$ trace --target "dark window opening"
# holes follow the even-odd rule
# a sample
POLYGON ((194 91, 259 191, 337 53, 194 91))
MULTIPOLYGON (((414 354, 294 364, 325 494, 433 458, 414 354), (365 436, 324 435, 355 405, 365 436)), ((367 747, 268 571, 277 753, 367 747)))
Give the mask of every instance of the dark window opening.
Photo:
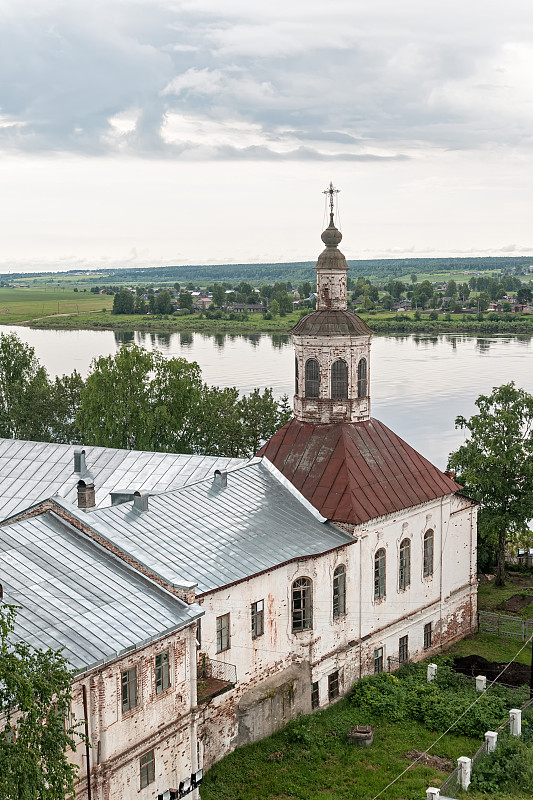
POLYGON ((348 397, 348 366, 344 360, 339 359, 333 363, 331 370, 331 395, 332 399, 344 399, 348 397))
POLYGON ((383 648, 379 648, 374 650, 374 673, 377 674, 383 672, 383 648))
POLYGON ((408 659, 408 634, 399 639, 399 664, 405 663, 408 659))
POLYGON ((292 631, 296 632, 313 628, 312 627, 311 584, 310 578, 299 578, 292 584, 292 631))
POLYGON ((430 622, 424 625, 424 649, 429 649, 432 645, 432 623, 430 622))
POLYGON ((155 780, 155 760, 154 751, 152 750, 140 758, 140 783, 141 789, 144 788, 155 780))
POLYGON ((122 672, 122 713, 126 712, 136 707, 137 705, 137 670, 136 666, 126 671, 122 672))
POLYGON ((367 396, 367 364, 366 359, 362 358, 359 362, 357 371, 358 375, 358 397, 362 398, 367 396))
POLYGON ((423 573, 424 577, 430 577, 433 573, 433 563, 434 541, 434 535, 433 530, 429 530, 424 534, 423 553, 423 573))
POLYGON ((318 681, 312 682, 311 691, 311 705, 312 709, 318 708, 320 703, 319 694, 319 685, 318 681))
POLYGON ((400 545, 399 581, 399 589, 406 589, 410 584, 410 539, 404 539, 400 545))
POLYGON ((170 684, 170 675, 169 650, 155 656, 155 678, 156 694, 159 694, 169 688, 170 684))
POLYGON ((222 652, 230 648, 230 613, 217 617, 216 622, 217 652, 222 652))
POLYGON ((315 359, 308 359, 305 365, 305 394, 306 398, 318 398, 319 396, 320 375, 319 370, 319 362, 315 359))
POLYGON ((295 394, 298 395, 299 391, 299 372, 298 359, 299 358, 295 357, 295 394))
POLYGON ((253 639, 260 637, 264 632, 264 601, 260 600, 251 605, 251 631, 253 639))
POLYGON ((333 618, 335 619, 346 614, 346 571, 344 566, 340 565, 335 569, 333 577, 333 618))
POLYGON ((339 696, 339 672, 340 671, 336 670, 328 676, 328 696, 330 701, 334 700, 335 698, 339 696))
POLYGON ((375 553, 374 574, 374 595, 375 599, 379 599, 385 597, 386 585, 386 555, 384 549, 380 549, 375 553))

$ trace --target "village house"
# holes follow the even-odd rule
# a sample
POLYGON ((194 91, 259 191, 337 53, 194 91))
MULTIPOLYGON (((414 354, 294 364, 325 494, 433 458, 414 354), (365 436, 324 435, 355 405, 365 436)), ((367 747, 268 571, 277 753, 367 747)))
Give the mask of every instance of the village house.
MULTIPOLYGON (((265 737, 298 713, 329 705, 363 675, 393 669, 405 661, 420 659, 474 630, 476 622, 476 504, 464 495, 452 475, 441 472, 371 414, 370 370, 371 331, 363 320, 347 308, 347 267, 332 214, 322 237, 325 247, 317 262, 317 309, 298 321, 293 331, 295 351, 294 417, 263 446, 255 459, 244 462, 165 454, 126 454, 101 448, 84 448, 84 463, 67 464, 74 447, 0 442, 0 496, 5 507, 0 532, 53 519, 90 546, 112 555, 168 596, 204 611, 200 626, 195 621, 196 653, 185 647, 181 674, 190 678, 191 715, 197 722, 188 728, 198 761, 181 762, 177 771, 205 769, 237 746, 265 737), (40 470, 31 464, 31 447, 42 448, 40 470), (47 448, 63 460, 46 472, 47 448), (18 448, 29 457, 16 462, 18 448), (196 664, 196 697, 192 681, 196 664), (137 474, 131 466, 140 458, 137 474)), ((154 797, 168 787, 166 773, 143 797, 154 797)), ((33 603, 31 587, 20 601, 33 603)))

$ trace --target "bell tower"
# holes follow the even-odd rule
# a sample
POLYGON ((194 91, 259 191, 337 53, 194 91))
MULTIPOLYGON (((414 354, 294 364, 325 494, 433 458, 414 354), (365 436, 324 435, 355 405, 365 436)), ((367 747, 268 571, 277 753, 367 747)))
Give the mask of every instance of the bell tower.
POLYGON ((298 421, 316 423, 363 422, 370 418, 369 366, 371 331, 360 317, 347 308, 347 265, 345 257, 338 248, 343 236, 334 224, 334 204, 338 191, 331 183, 325 194, 329 196, 330 222, 321 237, 325 247, 316 264, 317 278, 317 310, 302 318, 292 330, 295 352, 295 381, 294 414, 298 421))

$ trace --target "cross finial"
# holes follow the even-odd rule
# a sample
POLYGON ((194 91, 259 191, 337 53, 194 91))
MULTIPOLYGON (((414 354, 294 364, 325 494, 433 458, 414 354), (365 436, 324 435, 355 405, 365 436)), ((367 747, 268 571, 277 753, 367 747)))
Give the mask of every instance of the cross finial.
POLYGON ((332 182, 330 182, 329 188, 323 191, 324 195, 329 195, 330 215, 332 221, 333 218, 334 210, 334 199, 335 195, 339 193, 340 190, 334 188, 332 182))

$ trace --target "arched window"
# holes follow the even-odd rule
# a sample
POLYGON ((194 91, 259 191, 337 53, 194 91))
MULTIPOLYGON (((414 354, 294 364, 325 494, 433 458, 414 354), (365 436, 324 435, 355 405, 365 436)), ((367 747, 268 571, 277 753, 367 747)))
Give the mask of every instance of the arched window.
POLYGON ((294 581, 292 588, 292 628, 293 632, 305 630, 312 628, 312 588, 311 580, 305 576, 294 581))
POLYGON ((306 398, 319 398, 319 385, 320 381, 319 364, 316 359, 307 359, 305 366, 305 394, 306 398))
POLYGON ((424 534, 423 551, 423 576, 426 577, 433 575, 433 564, 434 542, 434 534, 433 530, 429 530, 424 534))
POLYGON ((338 618, 346 613, 346 571, 344 565, 340 565, 334 570, 333 577, 333 619, 338 618))
POLYGON ((374 597, 377 599, 385 597, 386 581, 385 583, 386 573, 386 554, 384 549, 380 549, 375 553, 374 574, 374 597))
POLYGON ((298 359, 299 358, 295 357, 295 394, 298 395, 299 387, 299 372, 298 359))
POLYGON ((331 395, 332 399, 343 399, 348 397, 348 367, 345 361, 340 359, 333 363, 331 370, 331 395))
POLYGON ((410 584, 410 540, 406 538, 401 542, 400 547, 399 572, 399 589, 406 589, 410 584))
POLYGON ((357 371, 358 375, 358 398, 367 397, 367 363, 365 358, 361 358, 359 362, 357 371))

